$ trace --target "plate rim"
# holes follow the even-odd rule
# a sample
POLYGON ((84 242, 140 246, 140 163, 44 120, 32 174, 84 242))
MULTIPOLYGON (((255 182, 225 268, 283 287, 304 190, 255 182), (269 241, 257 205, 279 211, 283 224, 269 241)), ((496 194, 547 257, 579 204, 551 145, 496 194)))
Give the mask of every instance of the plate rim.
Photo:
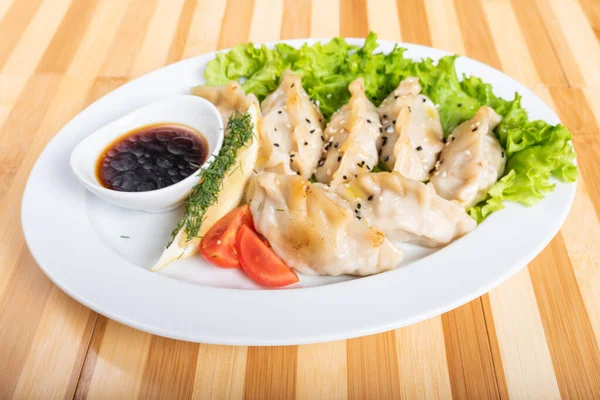
MULTIPOLYGON (((186 332, 154 326, 99 305, 79 293, 67 284, 44 262, 43 257, 35 247, 30 218, 29 220, 32 178, 39 169, 44 155, 69 127, 82 120, 110 96, 125 92, 141 79, 184 63, 193 63, 205 59, 212 59, 216 54, 226 52, 231 49, 225 49, 203 54, 168 65, 132 80, 110 92, 89 105, 59 130, 40 154, 27 180, 21 203, 21 223, 26 242, 35 261, 50 280, 72 298, 102 315, 129 326, 157 335, 183 340, 207 343, 235 345, 290 345, 314 343, 362 336, 399 328, 440 314, 466 303, 496 287, 520 270, 541 252, 554 237, 562 225, 572 205, 576 190, 576 182, 565 186, 566 201, 560 211, 552 221, 551 227, 538 242, 534 249, 527 250, 527 256, 522 256, 500 274, 475 290, 468 291, 443 304, 399 321, 388 321, 366 327, 341 329, 336 332, 303 334, 298 336, 269 338, 257 337, 247 340, 240 335, 227 337, 206 335, 196 332, 186 332)), ((246 290, 206 287, 180 281, 150 273, 136 266, 136 271, 165 279, 170 279, 180 285, 189 285, 196 291, 201 291, 213 296, 216 291, 235 292, 241 292, 247 297, 256 299, 266 297, 271 299, 275 296, 295 301, 292 291, 300 291, 304 293, 338 292, 345 289, 353 290, 353 286, 372 286, 360 282, 373 282, 382 276, 392 274, 398 270, 387 272, 383 274, 320 287, 273 291, 269 290, 251 291, 246 290), (344 289, 331 289, 343 285, 344 289)), ((496 69, 471 58, 460 55, 459 59, 465 59, 486 69, 490 69, 510 79, 521 94, 525 93, 543 102, 535 93, 511 77, 496 69)), ((452 53, 430 47, 401 42, 378 40, 379 47, 396 45, 410 49, 424 49, 428 53, 433 50, 441 56, 452 53)), ((333 38, 308 38, 306 39, 280 40, 263 43, 267 46, 272 46, 278 43, 297 44, 329 41, 333 38)), ((402 268, 416 268, 427 259, 454 247, 465 238, 461 238, 451 245, 431 255, 402 268)), ((351 44, 362 44, 365 39, 357 38, 345 38, 351 44)), ((559 122, 558 116, 544 103, 546 107, 559 122)), ((483 226, 489 221, 484 221, 478 228, 483 226)))

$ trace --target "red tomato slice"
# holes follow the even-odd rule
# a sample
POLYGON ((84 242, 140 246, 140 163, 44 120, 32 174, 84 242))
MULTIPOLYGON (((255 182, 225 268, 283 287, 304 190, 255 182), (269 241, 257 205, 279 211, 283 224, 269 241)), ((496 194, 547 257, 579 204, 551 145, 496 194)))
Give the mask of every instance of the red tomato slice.
POLYGON ((282 259, 264 242, 254 230, 247 226, 242 226, 239 231, 237 239, 237 247, 240 263, 243 269, 249 277, 259 284, 270 287, 279 287, 288 285, 300 281, 295 271, 286 265, 282 259))
POLYGON ((245 205, 237 208, 228 213, 213 225, 204 236, 201 241, 199 247, 200 253, 210 262, 218 267, 227 268, 236 268, 240 266, 235 245, 238 232, 242 226, 247 226, 254 230, 252 217, 249 206, 245 205))

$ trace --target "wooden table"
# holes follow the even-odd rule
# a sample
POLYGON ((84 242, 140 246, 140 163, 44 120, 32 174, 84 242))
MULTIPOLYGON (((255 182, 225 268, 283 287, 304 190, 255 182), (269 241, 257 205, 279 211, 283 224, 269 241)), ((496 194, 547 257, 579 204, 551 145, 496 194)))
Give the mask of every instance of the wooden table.
POLYGON ((129 0, 0 0, 0 398, 191 398, 396 398, 587 398, 600 398, 600 43, 600 2, 589 0, 312 0, 129 0), (28 174, 40 151, 59 129, 91 102, 133 78, 175 61, 244 42, 309 37, 364 37, 372 28, 381 38, 423 44, 470 56, 496 67, 530 87, 556 110, 573 135, 581 173, 574 205, 560 233, 529 266, 493 291, 451 312, 408 327, 368 337, 314 345, 279 347, 229 347, 181 342, 147 334, 106 319, 67 297, 44 276, 27 250, 19 222, 21 197, 28 174))

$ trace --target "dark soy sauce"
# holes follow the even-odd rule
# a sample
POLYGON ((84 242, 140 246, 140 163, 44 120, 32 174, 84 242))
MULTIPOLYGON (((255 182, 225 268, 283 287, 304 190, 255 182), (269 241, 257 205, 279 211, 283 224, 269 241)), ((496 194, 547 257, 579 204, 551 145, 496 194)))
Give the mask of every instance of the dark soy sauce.
POLYGON ((139 128, 125 134, 116 140, 106 148, 98 159, 96 171, 99 182, 108 189, 127 192, 141 192, 159 189, 172 185, 195 173, 206 160, 208 155, 208 144, 204 136, 188 127, 174 124, 158 124, 139 128))

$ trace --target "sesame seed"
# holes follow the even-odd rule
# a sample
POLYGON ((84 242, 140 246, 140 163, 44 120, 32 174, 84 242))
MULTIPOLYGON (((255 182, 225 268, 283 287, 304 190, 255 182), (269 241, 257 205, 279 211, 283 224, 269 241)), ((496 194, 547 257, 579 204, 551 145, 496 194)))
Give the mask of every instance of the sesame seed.
POLYGON ((396 99, 400 96, 396 95, 395 94, 394 99, 396 99))
POLYGON ((300 173, 301 172, 297 171, 297 175, 300 175, 300 173))
POLYGON ((310 130, 310 133, 313 134, 316 130, 317 129, 314 129, 310 130))
POLYGON ((279 109, 278 114, 282 114, 282 110, 280 110, 279 109))
POLYGON ((347 176, 345 174, 343 177, 344 180, 347 180, 347 176))
POLYGON ((455 139, 454 135, 451 139, 451 141, 454 141, 455 139))
POLYGON ((422 146, 418 146, 416 149, 417 151, 421 151, 422 150, 422 146))
POLYGON ((384 159, 384 161, 388 161, 389 160, 389 156, 386 156, 384 159))
POLYGON ((435 167, 433 167, 429 172, 429 174, 433 173, 435 171, 435 167))
POLYGON ((276 126, 274 129, 275 133, 277 130, 276 126))
POLYGON ((396 120, 394 120, 392 122, 394 126, 396 124, 396 120))
POLYGON ((384 114, 383 117, 385 120, 387 118, 387 114, 384 114))
POLYGON ((383 133, 383 128, 381 127, 379 127, 379 132, 382 133, 383 133))
POLYGON ((342 158, 342 156, 338 156, 337 161, 340 162, 342 158))
POLYGON ((357 215, 360 215, 360 211, 357 209, 354 210, 357 215))
POLYGON ((362 208, 361 207, 361 203, 358 203, 357 206, 358 209, 362 208))
POLYGON ((274 143, 275 148, 276 147, 279 147, 279 144, 278 143, 274 143))
POLYGON ((290 87, 293 88, 295 85, 295 83, 292 83, 290 87))
POLYGON ((305 141, 304 144, 305 146, 308 145, 308 142, 305 141))
POLYGON ((501 154, 502 158, 506 157, 505 156, 505 154, 503 150, 501 154))
POLYGON ((325 141, 324 136, 321 136, 321 140, 324 142, 325 141))
POLYGON ((334 146, 336 148, 340 147, 339 146, 339 142, 336 142, 334 146))
POLYGON ((361 216, 356 215, 358 216, 355 217, 359 220, 361 220, 361 216))
POLYGON ((372 201, 373 199, 373 195, 370 195, 367 199, 368 201, 372 201))
POLYGON ((290 155, 290 159, 291 158, 295 157, 295 153, 291 153, 290 155))
POLYGON ((477 131, 478 127, 474 127, 472 130, 472 132, 473 132, 477 131))
POLYGON ((308 124, 309 124, 312 122, 307 118, 305 119, 308 124))
POLYGON ((422 102, 425 103, 426 101, 425 97, 424 99, 423 97, 422 102))
POLYGON ((371 122, 371 120, 370 119, 365 120, 368 121, 366 122, 370 124, 371 122))

